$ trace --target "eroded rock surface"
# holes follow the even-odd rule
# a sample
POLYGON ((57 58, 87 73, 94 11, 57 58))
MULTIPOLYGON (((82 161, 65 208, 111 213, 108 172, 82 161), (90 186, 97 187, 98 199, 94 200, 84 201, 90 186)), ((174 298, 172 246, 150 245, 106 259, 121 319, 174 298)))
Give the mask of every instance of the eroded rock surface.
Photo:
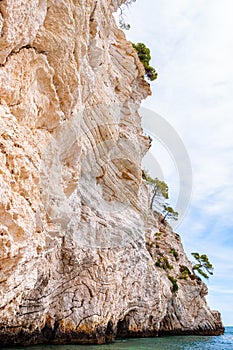
POLYGON ((68 0, 1 0, 0 5, 0 158, 0 218, 0 344, 73 343, 101 343, 119 336, 147 336, 162 333, 182 333, 217 334, 223 331, 219 314, 210 310, 205 302, 206 286, 193 276, 192 268, 184 253, 180 240, 167 224, 162 224, 160 219, 153 216, 148 209, 148 191, 141 177, 141 161, 149 146, 149 141, 143 134, 138 110, 140 103, 150 92, 149 86, 143 78, 144 70, 132 46, 116 26, 112 13, 120 5, 120 1, 68 0), (158 257, 166 257, 174 269, 158 266, 158 257), (178 280, 179 290, 174 294, 169 274, 178 280), (179 279, 182 274, 182 266, 186 266, 190 272, 185 278, 179 279))

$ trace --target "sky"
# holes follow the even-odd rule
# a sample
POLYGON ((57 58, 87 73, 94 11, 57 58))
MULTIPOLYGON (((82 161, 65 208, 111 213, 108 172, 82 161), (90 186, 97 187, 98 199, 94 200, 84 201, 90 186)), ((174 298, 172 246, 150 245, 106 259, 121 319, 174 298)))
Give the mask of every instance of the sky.
MULTIPOLYGON (((181 236, 185 249, 191 260, 190 253, 196 251, 200 253, 206 253, 214 267, 214 274, 207 283, 209 289, 208 302, 211 308, 220 310, 225 325, 233 325, 233 165, 233 55, 233 2, 229 0, 138 0, 125 10, 126 20, 132 26, 126 33, 127 38, 133 42, 143 42, 150 48, 152 57, 151 65, 155 67, 158 73, 158 79, 151 83, 152 96, 143 102, 143 106, 158 114, 167 121, 182 141, 192 165, 192 194, 186 214, 183 219, 175 229, 181 236)), ((162 171, 171 191, 171 202, 175 203, 178 191, 182 191, 182 183, 179 189, 179 174, 177 174, 177 165, 172 158, 172 151, 167 149, 156 139, 151 151, 162 171)))

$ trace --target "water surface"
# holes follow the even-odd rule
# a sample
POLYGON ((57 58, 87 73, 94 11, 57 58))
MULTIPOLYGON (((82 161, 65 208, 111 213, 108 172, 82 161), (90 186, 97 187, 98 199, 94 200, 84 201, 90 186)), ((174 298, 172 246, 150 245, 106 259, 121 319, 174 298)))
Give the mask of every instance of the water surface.
POLYGON ((24 347, 4 348, 5 350, 9 349, 16 350, 153 350, 194 350, 192 349, 201 350, 233 350, 233 327, 226 327, 225 334, 220 336, 173 336, 150 338, 145 338, 141 339, 137 338, 133 339, 128 339, 116 340, 114 343, 101 345, 64 345, 60 346, 54 345, 48 345, 38 346, 24 347))

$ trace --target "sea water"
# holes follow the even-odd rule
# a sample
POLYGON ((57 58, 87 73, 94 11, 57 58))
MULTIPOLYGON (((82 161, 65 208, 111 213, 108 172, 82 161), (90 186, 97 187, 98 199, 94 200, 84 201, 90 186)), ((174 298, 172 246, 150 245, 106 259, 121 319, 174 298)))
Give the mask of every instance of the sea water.
POLYGON ((85 346, 81 345, 65 345, 61 346, 53 345, 49 345, 25 347, 17 347, 4 349, 21 350, 153 350, 194 350, 192 349, 201 350, 233 350, 233 327, 226 327, 224 335, 218 336, 173 336, 150 338, 141 338, 116 340, 116 341, 110 344, 98 345, 89 345, 85 346))

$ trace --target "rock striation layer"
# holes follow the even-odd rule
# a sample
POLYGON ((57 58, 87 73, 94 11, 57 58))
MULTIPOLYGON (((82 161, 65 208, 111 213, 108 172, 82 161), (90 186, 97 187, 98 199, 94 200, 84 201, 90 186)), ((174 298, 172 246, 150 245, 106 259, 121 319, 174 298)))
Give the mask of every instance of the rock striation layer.
POLYGON ((51 343, 103 343, 118 336, 154 336, 160 334, 221 334, 223 329, 219 313, 210 310, 206 302, 207 286, 193 275, 192 267, 185 254, 178 235, 173 232, 170 226, 150 212, 148 202, 148 189, 141 176, 141 161, 150 146, 149 139, 143 135, 138 109, 141 101, 150 93, 149 85, 143 80, 144 69, 131 45, 116 25, 112 14, 122 2, 110 0, 1 0, 0 5, 0 196, 0 345, 51 343), (174 278, 178 280, 179 290, 174 292, 174 278))

